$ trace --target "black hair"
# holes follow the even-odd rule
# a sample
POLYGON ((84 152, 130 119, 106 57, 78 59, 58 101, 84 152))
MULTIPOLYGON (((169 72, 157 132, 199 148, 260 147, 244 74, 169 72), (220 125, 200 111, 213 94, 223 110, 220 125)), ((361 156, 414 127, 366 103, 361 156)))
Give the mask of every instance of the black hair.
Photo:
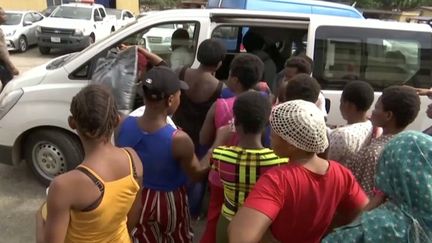
POLYGON ((321 88, 317 80, 307 74, 298 74, 288 81, 286 86, 285 93, 285 99, 283 102, 300 99, 303 100, 315 103, 318 99, 321 89, 321 88))
POLYGON ((265 42, 263 38, 258 34, 251 31, 248 31, 243 38, 243 45, 247 52, 252 52, 257 50, 261 50, 264 46, 265 42))
POLYGON ((298 73, 301 74, 299 73, 311 74, 311 65, 304 57, 296 56, 287 60, 285 64, 285 67, 296 68, 298 73))
POLYGON ((199 46, 197 54, 197 58, 199 62, 203 65, 208 66, 217 66, 220 62, 224 60, 226 52, 225 46, 224 46, 222 42, 216 39, 207 39, 202 42, 199 46))
POLYGON ((403 128, 407 126, 414 121, 417 116, 420 109, 420 99, 415 89, 411 87, 405 86, 391 86, 385 89, 384 89, 380 98, 382 104, 385 111, 391 111, 395 118, 396 124, 399 128, 403 128))
POLYGON ((349 102, 355 105, 358 111, 361 111, 366 112, 371 106, 374 100, 374 91, 372 87, 369 83, 362 81, 352 81, 345 85, 345 86, 342 93, 341 99, 345 101, 349 102))
POLYGON ((96 84, 92 84, 85 87, 77 94, 73 98, 70 107, 70 111, 74 120, 75 120, 78 131, 88 138, 93 139, 99 139, 103 138, 109 140, 114 130, 118 123, 118 115, 119 115, 114 97, 108 87, 96 84))
POLYGON ((187 44, 179 44, 178 41, 180 41, 185 40, 185 41, 189 40, 189 34, 187 30, 183 29, 178 29, 172 34, 171 41, 171 46, 173 51, 179 47, 183 46, 187 46, 187 44))
POLYGON ((264 67, 264 63, 262 62, 260 58, 252 54, 245 53, 241 53, 236 56, 231 63, 230 68, 230 72, 231 76, 236 77, 242 85, 245 91, 246 90, 253 88, 259 81, 263 74, 264 67))
POLYGON ((235 125, 240 125, 246 134, 257 134, 262 132, 268 121, 270 115, 271 109, 271 105, 269 99, 259 92, 253 91, 249 91, 242 94, 237 97, 234 103, 233 109, 235 121, 235 125))

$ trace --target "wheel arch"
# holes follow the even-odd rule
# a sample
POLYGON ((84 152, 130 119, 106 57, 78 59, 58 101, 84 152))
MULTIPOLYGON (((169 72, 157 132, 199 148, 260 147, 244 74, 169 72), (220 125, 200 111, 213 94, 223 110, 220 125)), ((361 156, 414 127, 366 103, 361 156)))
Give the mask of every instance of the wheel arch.
POLYGON ((71 136, 72 138, 77 140, 81 145, 82 147, 82 144, 77 134, 69 130, 60 127, 54 126, 38 126, 29 129, 22 133, 14 142, 12 155, 14 164, 17 164, 21 162, 25 159, 25 155, 24 151, 25 151, 24 145, 26 140, 30 134, 38 130, 55 130, 66 133, 67 134, 71 136))

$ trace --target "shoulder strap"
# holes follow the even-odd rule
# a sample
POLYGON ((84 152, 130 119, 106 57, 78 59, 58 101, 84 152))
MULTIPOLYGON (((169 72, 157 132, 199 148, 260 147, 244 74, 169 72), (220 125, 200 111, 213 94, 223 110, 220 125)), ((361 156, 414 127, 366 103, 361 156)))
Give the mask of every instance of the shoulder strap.
POLYGON ((216 100, 221 95, 223 86, 223 82, 219 81, 218 85, 213 94, 211 98, 209 99, 213 100, 216 100))
POLYGON ((133 159, 133 157, 130 152, 130 151, 124 148, 123 150, 126 152, 129 158, 129 160, 131 167, 133 176, 136 180, 138 178, 136 170, 135 163, 133 159))
POLYGON ((98 188, 101 193, 105 192, 104 191, 104 184, 90 171, 86 168, 82 166, 78 166, 76 169, 81 172, 88 176, 95 184, 98 188))

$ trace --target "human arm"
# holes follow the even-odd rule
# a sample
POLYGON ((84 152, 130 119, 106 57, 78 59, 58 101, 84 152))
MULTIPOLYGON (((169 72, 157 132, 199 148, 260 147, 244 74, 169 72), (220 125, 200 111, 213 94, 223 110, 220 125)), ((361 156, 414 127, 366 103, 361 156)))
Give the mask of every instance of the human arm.
POLYGON ((44 222, 41 215, 41 209, 37 213, 37 231, 36 236, 38 243, 57 243, 64 242, 66 235, 69 223, 70 217, 70 209, 72 205, 73 193, 71 193, 71 187, 76 183, 66 178, 66 180, 61 180, 66 177, 60 177, 55 178, 51 184, 47 200, 47 218, 44 222))
POLYGON ((163 63, 164 61, 162 58, 155 54, 149 51, 144 48, 140 47, 138 47, 138 51, 143 54, 152 65, 157 66, 161 65, 162 61, 163 63))
POLYGON ((416 88, 417 94, 421 96, 427 96, 431 97, 432 95, 432 89, 416 88))
POLYGON ((387 198, 385 194, 381 191, 377 189, 374 189, 374 194, 372 198, 370 198, 370 200, 368 204, 365 208, 364 211, 370 211, 378 207, 385 202, 387 198))
POLYGON ((194 151, 194 145, 191 139, 187 134, 182 131, 178 131, 173 138, 173 154, 175 159, 180 162, 181 166, 190 178, 195 181, 200 181, 206 178, 209 171, 210 167, 207 161, 203 159, 201 164, 197 158, 194 151))
POLYGON ((136 176, 137 174, 136 180, 140 188, 139 189, 136 195, 135 201, 134 202, 131 208, 128 213, 127 218, 127 223, 128 231, 131 232, 139 222, 140 217, 141 213, 142 191, 143 172, 143 168, 142 163, 139 157, 134 150, 130 148, 126 148, 131 156, 132 156, 132 162, 134 163, 136 171, 136 176))
POLYGON ((352 174, 348 170, 347 177, 347 181, 348 189, 345 194, 338 206, 336 213, 330 226, 329 230, 348 224, 355 220, 364 210, 368 204, 369 200, 366 194, 361 187, 352 174))
POLYGON ((230 242, 258 242, 262 240, 270 239, 275 240, 273 236, 269 236, 271 233, 269 227, 279 214, 280 211, 284 205, 285 199, 287 196, 283 192, 284 185, 280 174, 274 173, 277 170, 271 170, 261 176, 246 200, 243 206, 236 214, 229 225, 228 234, 230 242))
POLYGON ((260 242, 263 238, 271 224, 272 220, 266 215, 257 210, 250 208, 246 207, 242 207, 231 221, 228 228, 228 232, 229 242, 244 243, 253 243, 260 242))
POLYGON ((199 140, 201 145, 205 145, 210 146, 213 142, 215 138, 215 130, 216 130, 214 122, 215 115, 216 103, 213 103, 213 104, 208 111, 204 122, 202 127, 200 131, 200 138, 199 140))
POLYGON ((5 65, 10 72, 14 75, 18 75, 19 73, 18 69, 15 66, 12 62, 11 62, 9 53, 7 49, 6 41, 5 40, 3 31, 0 30, 0 59, 5 65))

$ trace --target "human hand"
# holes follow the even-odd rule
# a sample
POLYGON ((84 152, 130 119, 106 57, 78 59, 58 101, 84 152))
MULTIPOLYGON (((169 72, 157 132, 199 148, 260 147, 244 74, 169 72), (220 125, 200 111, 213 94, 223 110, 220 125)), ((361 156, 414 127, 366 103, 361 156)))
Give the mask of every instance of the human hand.
POLYGON ((10 71, 11 71, 11 73, 15 76, 19 75, 19 70, 14 67, 12 67, 10 71))
POLYGON ((235 131, 235 127, 233 123, 230 123, 230 124, 219 128, 216 133, 216 137, 212 147, 214 148, 220 146, 225 145, 229 142, 230 138, 234 135, 235 131))

